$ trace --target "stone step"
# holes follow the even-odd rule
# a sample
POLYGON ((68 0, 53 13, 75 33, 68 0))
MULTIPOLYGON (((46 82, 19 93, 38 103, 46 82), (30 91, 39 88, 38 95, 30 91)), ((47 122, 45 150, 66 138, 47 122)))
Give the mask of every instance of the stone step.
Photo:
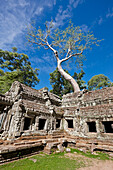
POLYGON ((50 142, 52 143, 47 143, 46 147, 44 148, 44 152, 48 154, 51 154, 53 149, 53 148, 57 148, 57 145, 61 143, 59 142, 50 142))
POLYGON ((63 138, 65 136, 63 135, 57 135, 53 136, 50 137, 54 138, 63 138))
POLYGON ((25 137, 21 137, 20 140, 28 140, 35 139, 33 140, 40 139, 46 139, 46 136, 23 136, 25 137))
POLYGON ((53 132, 52 135, 54 136, 55 135, 59 135, 63 134, 64 136, 64 132, 53 132))
POLYGON ((31 144, 42 143, 42 140, 29 141, 28 139, 28 141, 24 141, 23 143, 23 141, 15 143, 14 142, 14 146, 17 146, 30 144, 33 145, 31 144))

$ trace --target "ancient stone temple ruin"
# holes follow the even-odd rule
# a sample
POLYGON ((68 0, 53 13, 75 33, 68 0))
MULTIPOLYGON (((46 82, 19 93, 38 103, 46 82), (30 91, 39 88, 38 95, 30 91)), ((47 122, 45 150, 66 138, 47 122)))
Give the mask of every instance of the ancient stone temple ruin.
POLYGON ((71 93, 63 96, 62 100, 57 96, 49 92, 44 88, 39 90, 36 90, 25 85, 15 81, 12 85, 9 91, 4 95, 0 94, 0 157, 1 161, 6 159, 6 154, 9 154, 8 158, 12 156, 12 153, 18 153, 19 150, 24 151, 24 155, 28 149, 30 153, 35 151, 40 148, 47 152, 51 150, 51 148, 56 146, 60 144, 66 146, 70 146, 76 148, 84 148, 92 150, 90 151, 97 150, 113 151, 113 142, 112 144, 113 136, 113 87, 109 87, 94 91, 88 91, 86 90, 75 93, 71 93))

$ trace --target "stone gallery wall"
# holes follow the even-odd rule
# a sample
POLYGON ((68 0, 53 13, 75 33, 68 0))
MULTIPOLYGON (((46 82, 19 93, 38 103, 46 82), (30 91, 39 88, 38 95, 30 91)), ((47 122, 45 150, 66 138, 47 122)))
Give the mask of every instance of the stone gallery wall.
POLYGON ((68 131, 71 134, 80 136, 85 137, 91 137, 102 138, 111 139, 113 135, 113 87, 109 87, 98 90, 92 91, 86 92, 88 91, 82 91, 78 93, 66 94, 68 95, 63 96, 62 104, 62 108, 64 108, 64 129, 68 131), (70 122, 73 123, 73 125, 70 125, 70 122))
POLYGON ((43 133, 45 134, 49 132, 58 128, 62 128, 62 124, 61 117, 62 119, 62 114, 55 112, 56 108, 61 105, 61 101, 59 97, 49 92, 45 89, 37 90, 34 89, 24 85, 16 81, 12 85, 10 89, 5 95, 0 98, 0 103, 1 107, 0 108, 0 114, 1 122, 0 126, 1 136, 2 139, 8 139, 21 136, 22 135, 27 135, 31 133, 43 133), (4 117, 5 114, 5 119, 4 117))
POLYGON ((88 91, 86 90, 75 93, 71 93, 63 96, 62 100, 57 96, 49 92, 45 88, 38 90, 32 88, 22 84, 16 81, 12 85, 9 91, 4 95, 0 95, 0 131, 2 139, 10 139, 31 134, 41 134, 45 135, 49 133, 53 133, 54 131, 64 129, 68 134, 80 137, 102 139, 106 139, 113 140, 113 87, 104 88, 99 90, 93 91, 88 91))

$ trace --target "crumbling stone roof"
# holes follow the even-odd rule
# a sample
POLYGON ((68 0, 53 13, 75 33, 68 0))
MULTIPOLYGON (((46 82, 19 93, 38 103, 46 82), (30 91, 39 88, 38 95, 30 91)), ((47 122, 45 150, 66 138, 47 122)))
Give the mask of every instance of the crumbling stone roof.
POLYGON ((26 100, 22 100, 22 105, 26 108, 24 109, 28 112, 40 113, 38 112, 43 113, 44 113, 48 114, 49 112, 49 108, 43 104, 36 103, 31 101, 26 100))
POLYGON ((9 91, 7 93, 6 91, 5 97, 9 98, 9 100, 11 100, 15 101, 21 98, 22 99, 34 100, 41 101, 41 103, 43 103, 48 99, 50 99, 53 105, 55 104, 56 105, 61 105, 61 101, 60 97, 47 91, 46 89, 45 91, 45 88, 38 90, 32 88, 21 83, 17 81, 15 81, 12 85, 9 91), (46 98, 45 96, 46 93, 46 98))
POLYGON ((97 116, 99 117, 104 116, 104 117, 113 116, 113 104, 104 104, 102 105, 90 106, 82 108, 80 108, 80 115, 85 116, 93 117, 92 116, 94 117, 97 116))
POLYGON ((12 105, 12 101, 4 95, 2 94, 0 94, 0 104, 7 105, 12 105))
POLYGON ((98 99, 105 100, 107 98, 113 98, 113 87, 107 87, 105 88, 93 91, 90 91, 84 94, 84 100, 93 100, 98 99))

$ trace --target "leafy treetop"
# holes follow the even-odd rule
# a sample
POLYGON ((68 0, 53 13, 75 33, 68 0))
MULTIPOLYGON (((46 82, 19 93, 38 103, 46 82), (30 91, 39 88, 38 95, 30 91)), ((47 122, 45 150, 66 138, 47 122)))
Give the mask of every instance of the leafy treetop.
POLYGON ((0 91, 1 93, 5 93, 9 89, 11 85, 15 80, 20 81, 20 82, 25 84, 31 87, 33 87, 39 82, 38 75, 38 70, 40 69, 33 69, 31 66, 31 62, 30 64, 29 58, 26 54, 22 53, 17 53, 17 48, 15 47, 13 47, 13 51, 12 52, 6 51, 4 51, 0 49, 0 82, 0 91))
POLYGON ((98 74, 100 75, 96 75, 91 78, 88 82, 88 90, 95 90, 100 89, 104 87, 109 87, 113 86, 113 84, 108 77, 103 74, 98 74))

